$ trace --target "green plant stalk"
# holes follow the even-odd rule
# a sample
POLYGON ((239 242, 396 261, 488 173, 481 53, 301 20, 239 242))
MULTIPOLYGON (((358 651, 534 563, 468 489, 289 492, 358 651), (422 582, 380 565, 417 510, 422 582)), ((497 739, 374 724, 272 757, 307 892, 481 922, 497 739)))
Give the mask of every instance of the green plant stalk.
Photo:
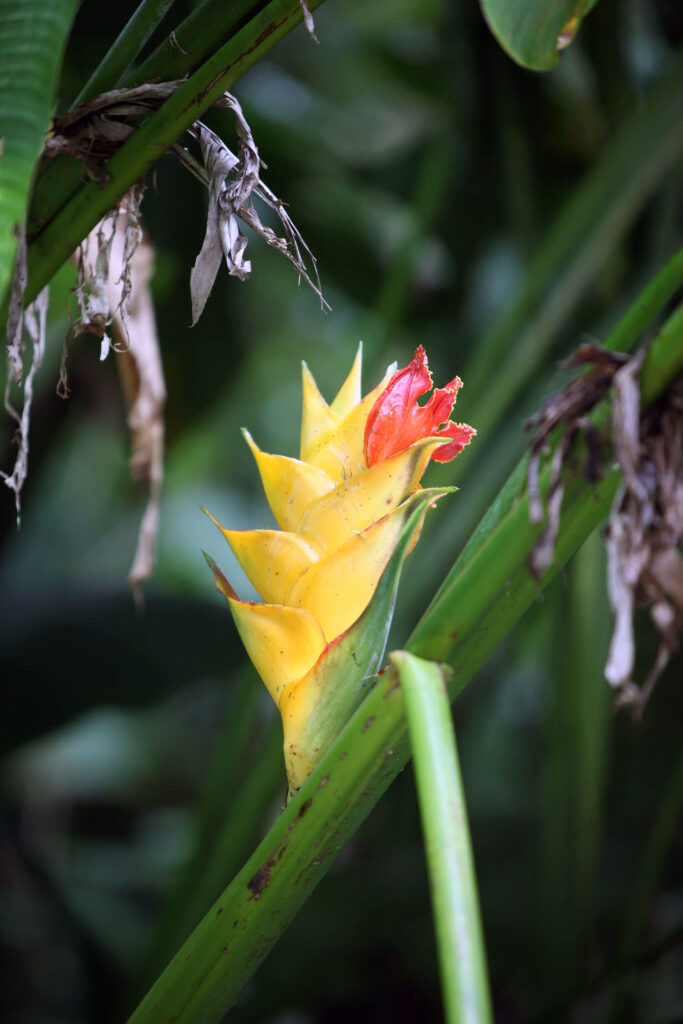
POLYGON ((76 106, 100 94, 115 88, 118 82, 165 16, 175 0, 141 0, 139 5, 114 42, 105 57, 89 78, 71 106, 76 106))
POLYGON ((0 0, 0 137, 3 141, 0 157, 0 304, 9 286, 17 250, 17 229, 25 220, 27 203, 35 165, 41 151, 51 112, 55 87, 63 51, 76 6, 75 0, 0 0))
MULTIPOLYGON (((648 284, 612 330, 604 343, 605 347, 617 351, 630 351, 648 326, 683 284, 683 247, 681 247, 648 284)), ((644 404, 649 403, 676 374, 680 356, 675 342, 671 344, 671 337, 676 338, 682 329, 680 322, 683 312, 679 306, 663 326, 653 342, 652 350, 641 375, 641 391, 644 404)), ((513 502, 520 498, 524 489, 528 470, 528 454, 525 454, 515 467, 457 558, 448 578, 456 577, 463 566, 470 562, 479 548, 489 537, 513 502)), ((446 579, 439 593, 448 585, 446 579)))
POLYGON ((465 799, 459 765, 444 666, 417 658, 402 650, 391 653, 390 660, 397 671, 403 692, 429 872, 446 1024, 486 1024, 493 1021, 483 934, 465 799))
MULTIPOLYGON (((514 435, 506 431, 505 441, 489 456, 487 452, 483 470, 478 464, 476 479, 470 480, 466 473, 458 482, 468 481, 459 500, 463 504, 457 517, 443 516, 443 507, 437 507, 427 528, 431 544, 441 553, 453 551, 465 544, 455 564, 454 569, 471 557, 475 548, 489 532, 490 524, 496 521, 501 504, 507 505, 511 498, 520 494, 526 478, 527 456, 519 463, 502 491, 496 494, 496 486, 504 470, 513 460, 505 454, 505 447, 512 451, 515 444, 514 435), (467 513, 468 505, 479 508, 490 502, 490 508, 473 534, 466 540, 471 518, 467 513), (485 503, 481 498, 481 491, 490 498, 485 503), (494 471, 494 463, 500 464, 501 471, 494 471)), ((602 343, 606 348, 626 352, 632 349, 638 340, 683 283, 683 247, 680 247, 639 294, 602 343)), ((417 608, 424 608, 424 596, 419 580, 416 585, 415 600, 410 602, 417 608)), ((659 360, 654 360, 649 365, 653 367, 659 366, 659 360)), ((508 372, 506 364, 502 372, 508 372)), ((478 422, 468 415, 472 422, 478 422)))
POLYGON ((467 410, 481 437, 489 433, 542 362, 572 307, 595 279, 605 260, 647 199, 683 150, 683 120, 678 115, 683 84, 683 57, 681 53, 669 73, 658 82, 644 104, 628 119, 608 150, 561 211, 533 259, 525 281, 511 304, 478 341, 464 375, 469 393, 483 397, 467 410), (503 367, 492 379, 490 366, 503 367))
POLYGON ((225 41, 239 23, 250 13, 262 5, 250 0, 231 0, 230 4, 222 0, 203 0, 174 31, 173 38, 169 37, 154 50, 125 80, 126 87, 130 87, 157 78, 170 80, 182 78, 191 71, 225 41))
MULTIPOLYGON (((187 128, 249 69, 302 20, 302 8, 297 0, 273 0, 195 72, 124 144, 105 165, 108 180, 100 187, 92 182, 85 184, 28 247, 28 281, 24 301, 31 302, 57 270, 71 255, 76 247, 101 218, 156 162, 187 128)), ((309 9, 316 9, 323 0, 310 0, 309 9)))
MULTIPOLYGON (((129 87, 152 80, 178 80, 184 77, 221 45, 254 6, 253 0, 233 0, 229 4, 222 0, 204 0, 152 54, 124 80, 124 86, 129 87)), ((82 161, 64 154, 53 161, 46 161, 42 164, 36 184, 27 226, 29 235, 36 234, 78 190, 83 178, 82 161)), ((118 83, 108 75, 105 88, 112 88, 118 83)), ((77 102, 86 94, 84 89, 77 102)), ((108 64, 108 54, 102 64, 108 64)), ((94 74, 101 73, 99 67, 94 74)))
MULTIPOLYGON (((369 813, 409 757, 403 696, 393 668, 384 673, 246 864, 175 956, 130 1018, 131 1024, 153 1024, 174 1017, 177 1024, 192 1024, 217 1019, 227 1010, 340 851, 369 813)), ((451 700, 463 689, 503 638, 607 514, 621 477, 614 467, 593 487, 579 477, 568 488, 553 562, 540 581, 533 579, 526 566, 528 554, 541 529, 529 523, 528 499, 509 492, 496 503, 497 523, 490 517, 470 563, 461 567, 458 580, 451 577, 405 647, 411 653, 449 662, 455 668, 449 691, 451 700), (469 616, 470 602, 481 610, 479 619, 469 616)), ((683 326, 677 331, 661 331, 664 341, 650 351, 648 361, 666 365, 671 376, 665 380, 654 366, 648 371, 662 386, 683 368, 683 326)), ((541 492, 546 494, 551 469, 546 465, 540 475, 541 492)), ((603 415, 607 417, 609 405, 602 402, 603 415)))

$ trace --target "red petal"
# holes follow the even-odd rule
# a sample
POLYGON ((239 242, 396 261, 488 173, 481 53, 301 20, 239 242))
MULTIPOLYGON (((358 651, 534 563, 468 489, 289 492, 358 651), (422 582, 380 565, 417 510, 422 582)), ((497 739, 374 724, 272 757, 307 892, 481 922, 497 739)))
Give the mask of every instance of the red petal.
POLYGON ((419 345, 411 362, 395 374, 372 408, 366 424, 365 439, 366 463, 370 466, 404 450, 412 444, 425 437, 452 437, 453 443, 441 446, 431 457, 436 461, 445 462, 455 457, 477 432, 469 426, 449 422, 449 417, 462 382, 457 376, 444 389, 435 389, 426 405, 419 406, 416 400, 433 386, 424 348, 419 345))
POLYGON ((442 445, 432 454, 431 458, 437 462, 447 462, 451 460, 459 454, 465 446, 467 446, 476 434, 476 430, 469 425, 450 422, 443 429, 438 432, 438 436, 447 436, 453 438, 452 443, 442 445))

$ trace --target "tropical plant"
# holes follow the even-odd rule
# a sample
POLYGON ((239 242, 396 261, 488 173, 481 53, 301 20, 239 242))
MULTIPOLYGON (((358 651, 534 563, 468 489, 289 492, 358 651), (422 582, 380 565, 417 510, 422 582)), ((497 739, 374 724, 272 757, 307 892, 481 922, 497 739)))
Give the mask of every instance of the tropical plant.
POLYGON ((302 0, 142 1, 122 28, 120 12, 61 0, 0 0, 0 290, 7 341, 0 657, 5 681, 3 942, 11 962, 4 1000, 9 1020, 180 1021, 273 1019, 298 1007, 306 1021, 434 1019, 439 1013, 438 959, 446 1020, 644 1020, 671 1015, 682 992, 673 950, 681 929, 674 850, 683 779, 677 722, 681 588, 682 150, 680 26, 667 4, 482 0, 480 9, 410 1, 395 8, 302 0), (283 715, 274 715, 198 556, 216 537, 196 508, 203 501, 229 525, 225 573, 208 559, 252 660, 283 715), (479 435, 454 464, 473 429, 448 421, 460 378, 423 405, 416 400, 431 386, 424 347, 444 380, 456 366, 465 383, 458 407, 479 435), (392 359, 403 365, 362 398, 359 359, 333 402, 360 336, 373 380, 392 359), (265 529, 249 448, 279 529, 265 529), (302 357, 316 372, 304 371, 301 439, 295 366, 302 357), (126 422, 139 489, 128 485, 126 422), (145 614, 136 617, 122 582, 128 577, 145 614), (263 446, 236 444, 243 422, 263 446), (424 881, 425 858, 431 887, 437 955, 424 881), (399 773, 413 758, 420 822, 410 776, 399 773), (609 683, 623 711, 611 717, 609 683))

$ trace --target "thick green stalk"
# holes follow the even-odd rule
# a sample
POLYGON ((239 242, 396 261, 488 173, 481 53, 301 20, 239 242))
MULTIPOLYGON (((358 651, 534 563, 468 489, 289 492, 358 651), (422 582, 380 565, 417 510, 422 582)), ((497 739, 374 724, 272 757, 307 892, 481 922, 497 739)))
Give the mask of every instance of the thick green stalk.
MULTIPOLYGON (((232 0, 231 4, 223 0, 204 0, 152 54, 127 76, 123 84, 127 87, 154 80, 179 80, 195 68, 225 42, 233 30, 255 6, 254 0, 232 0)), ((82 162, 65 154, 52 161, 43 163, 35 189, 28 222, 28 234, 34 235, 49 222, 77 191, 83 179, 82 162)), ((106 88, 111 88, 118 83, 108 75, 106 88)), ((85 88, 78 101, 86 94, 85 88)), ((103 63, 108 64, 108 54, 103 63)))
POLYGON ((465 799, 459 765, 444 667, 415 657, 403 651, 395 651, 389 658, 397 671, 403 692, 429 872, 444 1004, 446 1024, 488 1024, 493 1021, 483 934, 465 799))
MULTIPOLYGON (((462 550, 453 570, 471 557, 475 548, 490 532, 490 524, 496 520, 502 500, 506 507, 510 497, 521 493, 526 475, 526 459, 519 464, 502 491, 496 494, 496 485, 505 469, 513 460, 505 454, 505 448, 513 449, 516 443, 514 434, 507 431, 503 442, 498 441, 495 451, 485 457, 486 466, 481 467, 481 459, 473 464, 478 468, 476 478, 465 477, 467 483, 459 500, 463 504, 457 517, 443 515, 443 505, 435 510, 430 526, 431 532, 430 538, 433 549, 441 553, 462 550), (489 509, 474 533, 466 540, 473 519, 467 513, 468 507, 482 508, 488 505, 489 509)), ((604 347, 617 351, 630 351, 644 332, 683 283, 683 247, 680 247, 640 293, 603 341, 604 347)), ((427 596, 418 579, 410 600, 411 606, 417 609, 424 608, 427 596)), ((476 413, 467 417, 475 426, 479 426, 476 413)), ((654 360, 648 365, 655 367, 659 366, 659 360, 654 360)), ((509 372, 507 362, 501 369, 501 373, 509 372)), ((469 376, 467 382, 469 393, 469 376)))
POLYGON ((169 80, 180 79, 190 72, 224 42, 234 29, 250 12, 254 12, 264 5, 253 0, 231 0, 230 4, 222 0, 203 0, 176 29, 173 34, 162 43, 126 78, 125 85, 129 87, 158 78, 169 80))
MULTIPOLYGON (((85 184, 29 246, 28 261, 29 278, 25 295, 26 303, 31 301, 103 216, 156 162, 187 128, 249 69, 302 20, 302 8, 297 0, 272 0, 266 7, 195 72, 154 115, 149 118, 106 164, 107 181, 101 187, 92 182, 85 184)), ((323 0, 310 0, 309 9, 315 9, 323 0)))
MULTIPOLYGON (((333 861, 408 759, 404 698, 393 668, 384 673, 246 864, 167 967, 130 1019, 131 1024, 153 1024, 174 1017, 176 1024, 192 1024, 221 1018, 333 861)), ((555 575, 607 515, 621 475, 614 467, 600 483, 592 486, 579 476, 568 488, 552 566, 538 582, 531 575, 525 562, 541 528, 530 524, 528 498, 506 489, 469 563, 461 566, 457 579, 451 577, 405 647, 411 654, 450 662, 455 671, 448 692, 453 700, 555 575)), ((663 341, 649 352, 648 363, 666 366, 671 378, 683 368, 683 322, 678 330, 662 330, 663 341)), ((546 493, 551 469, 547 465, 540 475, 541 493, 546 493)), ((662 386, 667 382, 651 364, 647 373, 662 386)), ((606 418, 610 406, 605 401, 600 405, 606 418)))
MULTIPOLYGON (((604 346, 616 351, 630 351, 646 329, 683 284, 683 247, 681 247, 648 284, 605 339, 604 346)), ((455 577, 462 567, 471 561, 478 549, 488 538, 505 512, 521 495, 525 485, 529 455, 525 455, 513 470, 503 487, 494 498, 481 521, 463 548, 448 577, 455 577)), ((645 403, 649 402, 676 373, 671 364, 678 365, 679 353, 675 344, 670 343, 670 334, 677 336, 681 330, 678 320, 683 314, 680 306, 663 326, 653 343, 653 351, 645 364, 641 378, 641 388, 645 403)))
POLYGON ((121 78, 165 16, 175 0, 141 0, 139 5, 114 42, 105 57, 89 78, 74 101, 73 107, 102 93, 115 88, 121 78))

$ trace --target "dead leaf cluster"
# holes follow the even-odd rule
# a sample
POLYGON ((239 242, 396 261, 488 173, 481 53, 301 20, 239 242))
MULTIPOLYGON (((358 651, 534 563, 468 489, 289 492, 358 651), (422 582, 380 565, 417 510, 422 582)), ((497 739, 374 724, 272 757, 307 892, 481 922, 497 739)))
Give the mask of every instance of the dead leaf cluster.
MULTIPOLYGON (((100 359, 106 358, 112 346, 117 350, 129 406, 128 421, 133 440, 132 471, 149 482, 149 496, 129 581, 136 595, 153 568, 163 470, 165 385, 149 285, 153 252, 143 237, 139 210, 143 186, 133 189, 95 228, 76 252, 78 276, 75 292, 79 310, 77 330, 100 338, 100 359)), ((261 179, 262 162, 249 125, 236 98, 227 92, 215 105, 232 110, 239 144, 237 155, 213 132, 197 120, 189 132, 200 144, 202 164, 177 143, 171 149, 210 190, 205 240, 190 275, 193 325, 199 319, 224 257, 230 274, 246 281, 252 266, 244 257, 247 240, 237 224, 240 219, 281 254, 318 295, 323 309, 330 308, 323 297, 315 258, 282 203, 261 179), (282 229, 281 236, 262 221, 253 203, 254 195, 276 214, 282 229)), ((43 150, 48 159, 66 153, 81 160, 88 174, 100 185, 107 179, 103 164, 136 129, 136 122, 163 104, 182 83, 177 81, 112 90, 82 104, 63 117, 55 119, 43 150)), ((0 471, 6 485, 14 491, 19 523, 21 491, 28 470, 29 428, 34 378, 44 355, 48 292, 46 288, 24 312, 26 280, 26 236, 22 230, 11 292, 7 330, 7 386, 4 399, 6 411, 17 423, 18 452, 11 475, 0 471), (32 344, 31 363, 24 380, 24 349, 26 333, 32 344), (11 388, 24 388, 21 412, 16 409, 10 394, 11 388)), ((68 396, 65 341, 57 390, 64 397, 68 396)), ((313 21, 305 1, 300 0, 307 28, 313 35, 313 21)))
POLYGON ((11 285, 7 325, 7 377, 4 398, 5 410, 17 426, 15 436, 18 449, 11 474, 0 470, 0 475, 7 487, 14 492, 18 528, 21 523, 21 493, 28 471, 30 421, 34 389, 34 379, 45 354, 47 314, 49 305, 49 288, 44 288, 33 302, 25 310, 23 300, 27 277, 26 266, 26 237, 23 225, 19 233, 17 261, 11 285), (27 335, 31 343, 31 355, 28 371, 24 373, 25 344, 27 335), (20 411, 12 397, 13 387, 23 394, 20 411))
POLYGON ((315 258, 283 204, 260 178, 262 163, 250 128, 236 99, 228 92, 215 105, 230 109, 235 118, 238 141, 238 156, 234 154, 224 142, 202 122, 196 121, 190 131, 199 142, 204 164, 201 169, 183 149, 177 153, 205 183, 210 191, 205 239, 191 273, 192 323, 197 324, 216 278, 221 262, 225 258, 229 274, 245 281, 251 273, 251 262, 244 258, 247 240, 238 227, 238 218, 249 226, 270 246, 276 249, 318 295, 322 309, 329 308, 323 296, 315 258), (284 233, 282 238, 262 222, 252 200, 255 195, 277 215, 284 233), (313 277, 308 272, 306 258, 310 261, 313 277))
POLYGON ((177 90, 181 81, 146 83, 130 89, 117 89, 109 91, 79 105, 63 116, 53 120, 51 131, 44 145, 43 153, 49 160, 65 153, 82 161, 87 172, 99 184, 103 184, 108 178, 99 161, 108 159, 135 131, 136 125, 130 120, 144 116, 157 109, 177 90))
POLYGON ((551 471, 547 500, 547 518, 545 528, 529 555, 529 567, 536 578, 540 578, 552 562, 559 525, 565 486, 564 470, 577 436, 580 432, 586 440, 587 456, 585 474, 590 481, 596 481, 602 475, 601 441, 588 415, 607 393, 617 372, 628 360, 628 356, 608 350, 597 344, 584 344, 563 363, 564 368, 588 367, 585 372, 576 377, 563 389, 549 396, 540 410, 527 422, 527 429, 534 430, 528 472, 528 485, 530 520, 536 526, 546 519, 546 511, 539 490, 539 475, 541 459, 550 449, 549 440, 556 428, 562 427, 562 434, 552 454, 551 471))
POLYGON ((153 248, 143 235, 139 212, 141 190, 134 190, 125 197, 116 211, 102 222, 83 243, 80 254, 78 299, 82 315, 79 329, 98 334, 102 340, 101 358, 105 358, 111 345, 116 352, 128 407, 128 421, 132 442, 131 471, 135 478, 148 484, 148 499, 139 530, 137 546, 128 580, 139 603, 142 585, 150 576, 154 566, 163 475, 165 386, 160 349, 150 285, 154 260, 153 248))
POLYGON ((534 429, 528 473, 528 488, 531 523, 547 522, 529 557, 529 566, 537 579, 552 563, 569 460, 575 458, 575 442, 579 434, 584 438, 586 454, 583 470, 591 482, 601 477, 603 442, 588 415, 612 387, 614 392, 611 438, 614 454, 624 478, 614 502, 606 534, 608 561, 607 577, 608 595, 616 619, 604 675, 617 692, 619 706, 628 706, 639 717, 656 682, 677 647, 677 636, 683 624, 683 560, 680 549, 683 538, 683 379, 679 378, 656 404, 641 417, 639 377, 646 353, 644 349, 631 358, 593 344, 581 346, 564 365, 590 368, 547 399, 543 407, 527 424, 534 429), (657 656, 641 687, 634 682, 635 655, 634 614, 638 605, 647 606, 660 638, 657 656), (562 432, 553 451, 546 512, 539 490, 540 459, 549 451, 551 434, 561 426, 562 432))
POLYGON ((608 562, 608 594, 616 620, 605 671, 606 680, 616 689, 618 705, 630 708, 636 718, 640 717, 658 679, 678 646, 678 635, 683 625, 683 558, 680 551, 683 538, 683 378, 678 378, 663 397, 641 418, 639 414, 639 391, 637 377, 628 363, 615 377, 615 399, 613 411, 613 434, 615 450, 624 478, 613 506, 606 535, 608 562), (636 650, 634 634, 634 613, 637 606, 646 606, 659 637, 658 654, 640 686, 634 680, 636 650))
MULTIPOLYGON (((329 308, 323 296, 315 258, 281 201, 260 178, 262 162, 251 130, 235 97, 227 92, 216 102, 215 107, 230 109, 234 116, 238 141, 237 155, 213 132, 199 120, 188 131, 200 144, 202 164, 177 143, 170 149, 209 189, 209 205, 204 243, 191 272, 190 281, 193 325, 197 322, 215 281, 221 262, 225 258, 229 274, 245 281, 251 273, 251 262, 243 257, 248 241, 239 229, 238 220, 248 225, 270 246, 278 251, 317 294, 323 309, 329 308), (263 223, 253 204, 252 196, 256 196, 276 214, 282 227, 282 236, 263 223)), ((43 153, 50 159, 66 152, 81 161, 89 175, 100 185, 107 179, 102 164, 136 131, 136 121, 162 105, 183 82, 148 83, 129 89, 112 90, 80 105, 63 117, 55 119, 43 153)), ((98 296, 94 294, 91 303, 95 333, 100 333, 96 317, 98 296)), ((303 0, 302 7, 308 31, 312 32, 312 18, 303 0)))

